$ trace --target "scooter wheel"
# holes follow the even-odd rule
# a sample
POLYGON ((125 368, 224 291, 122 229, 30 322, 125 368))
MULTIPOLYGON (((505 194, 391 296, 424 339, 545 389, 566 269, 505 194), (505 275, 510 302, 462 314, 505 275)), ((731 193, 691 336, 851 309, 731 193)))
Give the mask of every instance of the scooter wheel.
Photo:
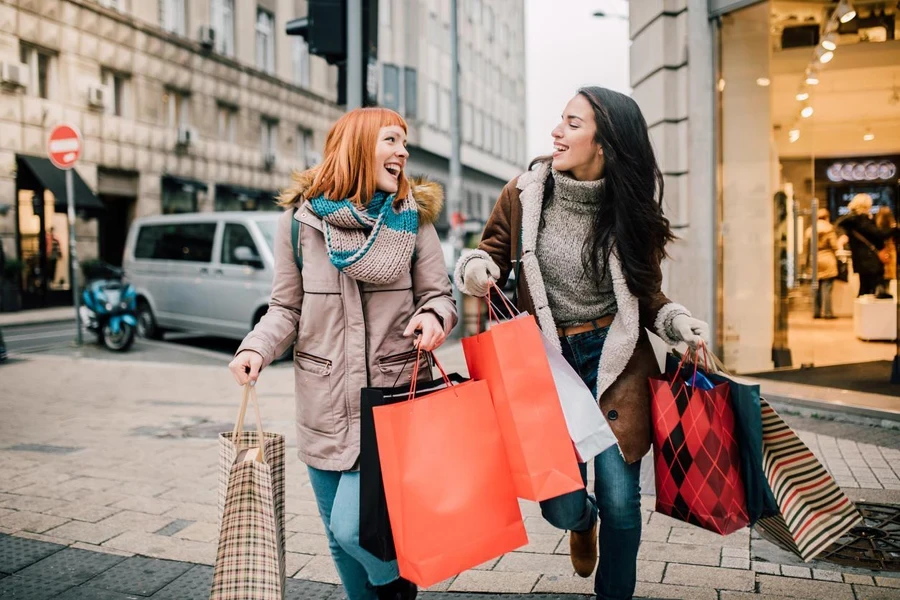
POLYGON ((118 333, 113 333, 109 324, 104 325, 102 332, 102 338, 104 346, 110 350, 119 352, 126 351, 130 348, 134 341, 135 337, 135 332, 134 327, 126 323, 121 323, 119 329, 118 333))

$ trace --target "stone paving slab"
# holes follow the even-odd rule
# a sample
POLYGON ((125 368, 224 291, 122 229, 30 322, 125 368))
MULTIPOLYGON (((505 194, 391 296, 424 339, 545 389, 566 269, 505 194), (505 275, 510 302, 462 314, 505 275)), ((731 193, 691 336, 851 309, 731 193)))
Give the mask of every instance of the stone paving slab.
MULTIPOLYGON (((169 598, 191 597, 188 572, 201 588, 215 557, 217 462, 217 431, 231 428, 238 391, 224 369, 189 365, 168 365, 37 357, 3 366, 6 389, 0 403, 0 535, 0 553, 0 579, 10 590, 28 587, 24 569, 66 548, 114 554, 119 566, 137 558, 155 565, 187 565, 169 581, 160 581, 153 598, 168 589, 169 598), (37 554, 22 564, 5 560, 4 545, 26 544, 37 554), (14 398, 35 397, 35 382, 39 382, 38 402, 18 403, 14 398)), ((799 590, 839 590, 838 597, 900 597, 900 574, 875 574, 824 563, 804 564, 745 529, 723 538, 654 512, 653 496, 642 497, 644 524, 638 570, 639 597, 705 599, 787 597, 799 590)), ((259 389, 265 428, 285 435, 288 442, 286 469, 288 574, 292 577, 287 596, 307 599, 302 593, 334 595, 338 581, 305 468, 295 456, 293 373, 277 367, 266 372, 259 389)), ((529 545, 433 587, 425 597, 462 599, 476 594, 528 591, 531 598, 589 597, 593 581, 574 577, 568 559, 568 536, 545 522, 536 503, 520 502, 530 540, 529 545)), ((810 418, 788 417, 799 434, 856 499, 900 504, 900 491, 890 488, 900 466, 900 452, 876 442, 893 441, 868 426, 816 428, 810 418)), ((91 588, 99 599, 127 597, 136 590, 110 586, 103 573, 64 592, 74 598, 93 597, 79 589, 91 588)))

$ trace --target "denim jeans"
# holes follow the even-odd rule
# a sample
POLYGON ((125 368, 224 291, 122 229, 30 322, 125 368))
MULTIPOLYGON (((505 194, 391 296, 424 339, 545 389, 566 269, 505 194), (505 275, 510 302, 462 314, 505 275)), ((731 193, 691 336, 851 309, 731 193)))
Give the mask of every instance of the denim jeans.
POLYGON ((324 523, 330 550, 348 600, 376 600, 376 595, 372 586, 385 585, 397 579, 399 575, 396 561, 384 562, 359 546, 359 472, 340 472, 319 470, 308 466, 309 477, 315 496, 320 515, 324 523))
MULTIPOLYGON (((558 528, 573 531, 588 531, 599 518, 599 564, 595 580, 595 590, 598 600, 632 599, 636 583, 636 563, 641 534, 642 518, 640 500, 640 462, 627 464, 615 445, 594 458, 595 481, 594 496, 582 489, 540 503, 542 514, 548 522, 558 528)), ((563 355, 596 395, 596 382, 600 356, 609 328, 603 328, 560 339, 563 355)), ((587 483, 587 465, 580 464, 582 478, 587 483)))
POLYGON ((818 317, 823 315, 826 317, 833 317, 832 300, 832 294, 834 278, 820 279, 815 298, 814 307, 814 314, 818 317))

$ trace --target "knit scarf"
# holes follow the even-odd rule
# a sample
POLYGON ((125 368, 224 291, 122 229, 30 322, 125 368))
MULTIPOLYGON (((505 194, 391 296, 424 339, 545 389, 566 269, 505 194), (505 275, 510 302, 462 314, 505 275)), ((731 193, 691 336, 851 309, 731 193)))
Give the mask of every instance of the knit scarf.
POLYGON ((399 278, 404 272, 408 272, 415 247, 418 228, 418 218, 417 207, 411 198, 404 199, 395 210, 393 205, 394 197, 378 190, 365 209, 361 209, 349 200, 331 200, 321 196, 310 200, 312 210, 322 219, 328 255, 332 264, 344 274, 356 280, 377 284, 391 283, 399 278))

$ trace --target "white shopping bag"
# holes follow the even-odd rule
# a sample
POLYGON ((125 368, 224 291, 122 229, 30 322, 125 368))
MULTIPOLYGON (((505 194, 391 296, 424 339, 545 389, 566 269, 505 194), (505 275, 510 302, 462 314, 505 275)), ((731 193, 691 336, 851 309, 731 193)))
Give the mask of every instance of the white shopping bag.
POLYGON ((570 436, 578 453, 580 462, 587 462, 618 442, 602 413, 591 391, 561 353, 556 350, 545 336, 541 336, 548 359, 570 436))

